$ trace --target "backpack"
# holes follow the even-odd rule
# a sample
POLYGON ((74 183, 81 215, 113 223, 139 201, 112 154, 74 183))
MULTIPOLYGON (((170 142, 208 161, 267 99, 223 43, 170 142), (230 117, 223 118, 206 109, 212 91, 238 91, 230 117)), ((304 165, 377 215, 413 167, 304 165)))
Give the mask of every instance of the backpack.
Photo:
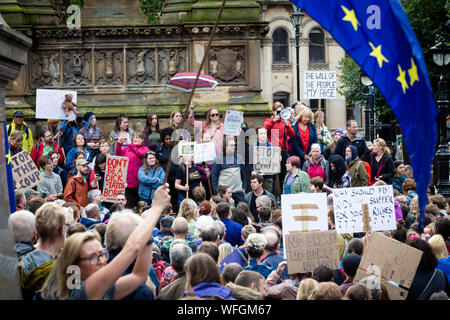
POLYGON ((51 258, 53 259, 47 261, 41 265, 32 270, 25 276, 21 263, 21 257, 18 262, 18 266, 20 281, 22 289, 23 297, 26 300, 31 300, 36 290, 40 290, 44 283, 47 277, 54 265, 55 259, 51 258))
POLYGON ((152 264, 159 282, 161 279, 163 275, 166 268, 170 266, 171 265, 167 262, 162 260, 159 260, 155 262, 152 264))
POLYGON ((369 186, 370 186, 374 183, 371 180, 371 168, 369 163, 365 161, 359 160, 356 169, 356 175, 358 174, 358 170, 361 163, 365 166, 368 179, 369 186))

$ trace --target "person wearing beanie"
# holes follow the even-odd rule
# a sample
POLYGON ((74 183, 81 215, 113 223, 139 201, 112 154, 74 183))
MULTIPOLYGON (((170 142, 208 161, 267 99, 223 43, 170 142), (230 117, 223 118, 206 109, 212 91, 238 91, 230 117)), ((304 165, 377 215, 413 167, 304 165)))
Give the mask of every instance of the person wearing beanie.
POLYGON ((344 296, 346 292, 354 283, 354 278, 355 276, 361 260, 361 256, 357 254, 353 253, 343 256, 342 263, 343 270, 347 278, 346 279, 340 286, 341 291, 344 296))
POLYGON ((334 132, 333 139, 329 145, 327 147, 324 154, 325 159, 328 161, 330 156, 333 154, 336 147, 337 143, 341 137, 343 133, 343 129, 338 129, 334 132))

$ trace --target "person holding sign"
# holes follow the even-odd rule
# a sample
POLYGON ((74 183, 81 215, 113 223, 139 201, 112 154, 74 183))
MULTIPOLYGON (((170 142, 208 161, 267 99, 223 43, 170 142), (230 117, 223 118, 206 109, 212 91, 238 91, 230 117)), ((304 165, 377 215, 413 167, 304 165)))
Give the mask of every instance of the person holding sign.
POLYGON ((201 176, 193 162, 194 155, 186 155, 183 156, 176 175, 175 183, 175 187, 178 191, 178 204, 180 205, 182 201, 186 198, 186 192, 188 192, 189 198, 193 199, 193 190, 198 186, 202 186, 201 176))
POLYGON ((286 169, 287 173, 284 180, 284 186, 282 190, 284 194, 294 194, 302 192, 310 193, 310 179, 309 175, 305 172, 299 169, 300 165, 300 158, 296 156, 292 156, 287 159, 286 164, 286 169))
POLYGON ((157 188, 163 184, 165 176, 164 170, 160 167, 154 151, 148 150, 143 162, 143 166, 139 168, 138 175, 139 182, 140 182, 138 191, 140 200, 145 202, 149 205, 151 204, 154 194, 157 188))
POLYGON ((347 165, 347 169, 351 177, 352 187, 356 187, 369 186, 369 178, 365 166, 362 162, 358 156, 358 152, 356 147, 352 145, 346 146, 345 155, 345 160, 347 165))
POLYGON ((371 181, 374 182, 381 180, 386 182, 388 184, 392 184, 393 177, 396 173, 394 162, 390 155, 390 150, 383 139, 379 138, 374 140, 372 152, 370 156, 371 177, 371 181))
POLYGON ((292 148, 293 154, 299 157, 301 161, 300 168, 302 168, 304 163, 309 157, 311 149, 311 145, 317 142, 317 131, 316 126, 312 124, 314 121, 314 115, 310 108, 305 108, 297 117, 297 124, 294 128, 295 136, 292 142, 292 148))
MULTIPOLYGON (((255 162, 254 155, 254 151, 256 147, 272 147, 272 143, 269 142, 267 138, 267 129, 263 127, 256 128, 257 141, 250 146, 249 154, 250 158, 249 165, 249 169, 252 175, 261 174, 255 170, 254 166, 255 162)), ((276 175, 261 175, 264 179, 263 187, 271 193, 273 189, 273 181, 276 175)), ((277 159, 273 159, 273 161, 277 161, 277 159)), ((278 160, 281 161, 281 158, 278 160)))
POLYGON ((138 192, 139 184, 138 173, 139 169, 142 165, 144 157, 149 150, 143 143, 145 137, 143 131, 139 129, 139 131, 134 132, 132 139, 132 143, 125 147, 122 145, 127 142, 127 138, 119 138, 117 144, 115 155, 129 158, 129 161, 127 173, 127 186, 125 191, 127 200, 127 207, 132 209, 137 206, 139 200, 139 196, 138 192))
POLYGON ((289 120, 282 120, 280 115, 281 111, 284 107, 281 103, 277 101, 274 104, 272 108, 273 113, 273 117, 269 118, 264 121, 264 127, 266 128, 267 132, 268 141, 275 146, 281 147, 281 153, 282 159, 280 168, 281 168, 279 176, 280 186, 282 189, 282 182, 286 174, 286 161, 289 156, 288 147, 288 139, 295 137, 295 132, 290 123, 289 120), (271 140, 274 138, 276 140, 271 140))

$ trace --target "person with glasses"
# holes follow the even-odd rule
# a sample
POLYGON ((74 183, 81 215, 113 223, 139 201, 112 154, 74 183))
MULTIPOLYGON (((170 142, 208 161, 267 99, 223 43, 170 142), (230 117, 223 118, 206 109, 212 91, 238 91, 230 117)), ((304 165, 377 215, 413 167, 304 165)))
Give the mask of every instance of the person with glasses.
POLYGON ((138 192, 140 200, 145 202, 149 205, 151 204, 154 194, 157 188, 161 186, 164 182, 165 174, 164 170, 160 167, 154 151, 148 150, 143 160, 143 165, 139 169, 138 173, 139 185, 138 192))
MULTIPOLYGON (((40 132, 39 139, 36 144, 32 147, 31 151, 30 156, 35 163, 38 169, 40 169, 39 158, 50 153, 51 151, 55 151, 59 153, 60 157, 59 161, 59 165, 63 165, 65 161, 65 155, 61 147, 54 142, 53 136, 50 130, 44 127, 40 132)), ((44 170, 40 170, 41 172, 44 170)))
POLYGON ((74 234, 67 239, 61 252, 56 261, 55 265, 42 288, 41 297, 46 300, 116 300, 123 299, 147 281, 152 259, 152 233, 164 209, 169 204, 170 200, 168 185, 167 184, 160 187, 155 193, 152 207, 142 214, 142 221, 137 225, 126 239, 122 248, 115 258, 107 264, 108 256, 103 247, 97 232, 91 231, 74 234), (130 274, 123 275, 133 262, 135 261, 130 274), (73 270, 71 274, 68 270, 73 270))
POLYGON ((212 167, 211 179, 213 194, 217 194, 218 185, 226 185, 230 187, 232 191, 232 196, 235 201, 235 205, 237 206, 239 202, 244 202, 245 200, 244 195, 246 187, 246 171, 244 161, 240 155, 236 153, 236 141, 233 137, 226 140, 226 144, 224 152, 216 157, 212 167))
POLYGON ((221 152, 223 144, 223 127, 224 125, 221 121, 220 114, 218 110, 214 108, 210 108, 206 113, 206 121, 195 121, 194 114, 194 106, 195 105, 191 104, 191 109, 190 114, 188 118, 189 124, 194 127, 195 131, 195 140, 201 140, 205 133, 209 133, 210 137, 215 143, 216 150, 216 154, 219 154, 221 152))

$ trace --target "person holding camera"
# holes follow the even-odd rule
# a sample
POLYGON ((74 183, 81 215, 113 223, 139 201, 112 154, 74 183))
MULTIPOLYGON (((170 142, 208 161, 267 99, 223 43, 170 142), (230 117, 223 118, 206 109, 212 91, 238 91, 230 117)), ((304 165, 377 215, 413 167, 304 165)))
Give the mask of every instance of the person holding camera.
POLYGON ((273 112, 273 116, 270 118, 265 120, 264 125, 267 131, 268 141, 274 146, 279 146, 281 149, 281 157, 282 155, 279 177, 280 187, 282 190, 282 186, 286 173, 286 169, 285 167, 287 158, 289 157, 288 146, 288 139, 295 137, 295 132, 291 125, 290 120, 283 120, 281 117, 281 113, 284 107, 281 103, 277 101, 274 104, 272 108, 273 112))

